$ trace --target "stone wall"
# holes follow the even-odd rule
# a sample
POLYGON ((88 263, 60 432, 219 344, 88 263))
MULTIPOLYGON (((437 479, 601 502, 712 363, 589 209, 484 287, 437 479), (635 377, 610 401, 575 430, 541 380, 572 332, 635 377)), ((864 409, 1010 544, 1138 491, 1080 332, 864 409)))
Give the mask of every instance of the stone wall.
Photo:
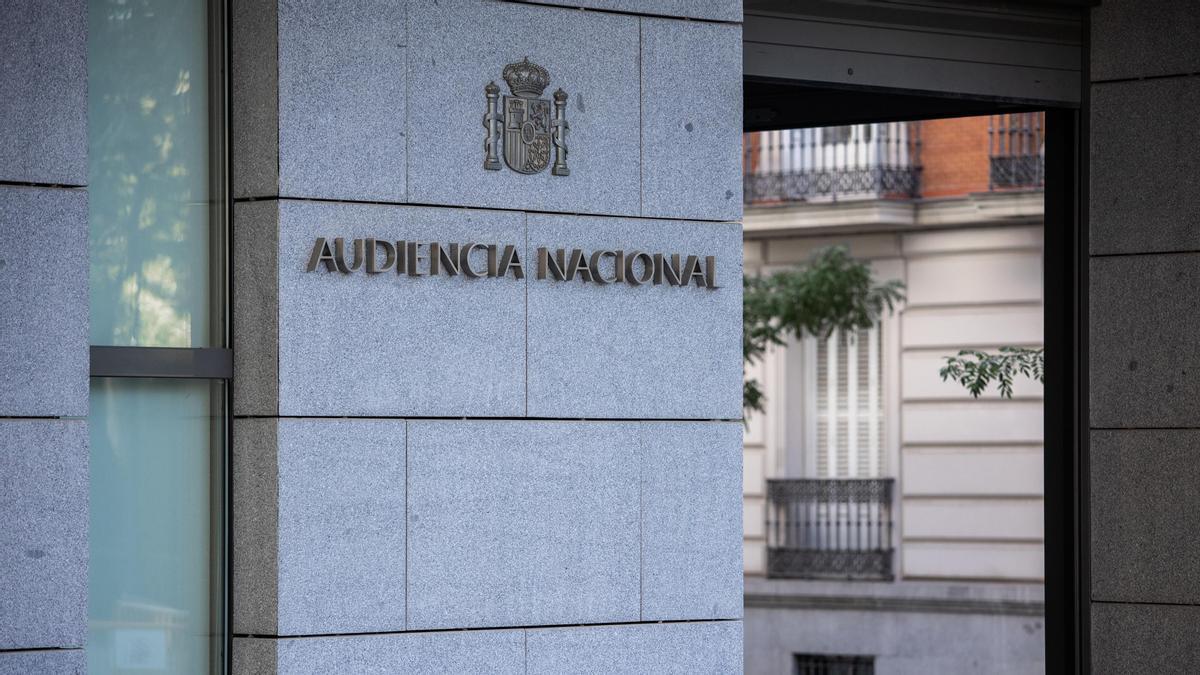
POLYGON ((1200 644, 1200 583, 1193 554, 1200 530, 1195 514, 1200 510, 1200 432, 1200 380, 1200 352, 1196 349, 1197 285, 1200 281, 1200 206, 1195 187, 1200 164, 1200 129, 1194 120, 1200 100, 1200 51, 1193 45, 1200 23, 1194 4, 1166 1, 1107 0, 1092 12, 1091 96, 1090 228, 1091 622, 1092 667, 1096 673, 1182 672, 1194 668, 1200 644))
POLYGON ((86 3, 80 0, 46 4, 29 0, 4 2, 0 23, 0 365, 0 559, 0 673, 82 673, 85 669, 88 539, 88 297, 86 3))
POLYGON ((324 672, 342 667, 494 672, 737 672, 742 668, 740 318, 741 306, 741 11, 737 1, 516 3, 474 0, 342 3, 235 0, 233 5, 234 327, 234 672, 324 672), (493 81, 507 94, 502 69, 527 57, 549 71, 551 91, 566 90, 570 176, 484 169, 485 85, 493 81), (492 278, 306 271, 318 237, 393 241, 512 244, 526 274, 492 278), (537 250, 542 247, 716 255, 716 288, 568 282, 537 278, 537 250))

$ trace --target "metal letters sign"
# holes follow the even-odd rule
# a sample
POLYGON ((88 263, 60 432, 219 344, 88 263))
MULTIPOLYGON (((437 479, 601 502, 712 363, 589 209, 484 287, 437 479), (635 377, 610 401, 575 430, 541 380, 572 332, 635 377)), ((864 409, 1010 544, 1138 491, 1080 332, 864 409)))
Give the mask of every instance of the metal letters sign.
MULTIPOLYGON (((525 264, 518 246, 496 244, 423 242, 369 238, 352 239, 348 247, 345 238, 328 239, 320 237, 315 240, 306 265, 307 272, 323 271, 347 275, 360 270, 371 276, 387 272, 412 277, 430 276, 526 279, 525 264)), ((605 249, 588 252, 581 249, 538 247, 536 251, 536 280, 577 281, 598 284, 657 285, 716 289, 716 257, 605 249)))
POLYGON ((487 107, 483 122, 486 130, 484 169, 497 170, 501 169, 498 147, 502 147, 505 164, 511 169, 523 174, 537 174, 549 166, 553 147, 554 162, 551 174, 558 176, 568 176, 566 136, 569 127, 566 118, 566 103, 568 96, 560 87, 553 95, 553 105, 549 99, 539 98, 551 81, 547 70, 526 58, 521 62, 509 64, 504 68, 502 75, 512 94, 499 97, 500 88, 492 81, 485 86, 487 107), (551 116, 551 104, 555 110, 551 116))

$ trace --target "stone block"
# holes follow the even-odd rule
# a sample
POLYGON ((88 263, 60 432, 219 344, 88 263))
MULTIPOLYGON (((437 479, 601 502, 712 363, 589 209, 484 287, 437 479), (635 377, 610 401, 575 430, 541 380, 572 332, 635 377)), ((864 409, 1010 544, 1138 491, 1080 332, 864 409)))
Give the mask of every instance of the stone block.
POLYGON ((642 212, 643 216, 721 220, 740 220, 742 213, 742 42, 740 26, 661 19, 644 19, 641 26, 642 118, 642 212))
POLYGON ((86 640, 88 583, 88 507, 89 493, 88 428, 85 420, 4 420, 0 422, 0 513, 4 514, 4 526, 0 530, 0 566, 5 581, 0 587, 0 649, 61 648, 82 647, 86 640))
POLYGON ((1195 36, 1200 32, 1200 15, 1192 4, 1175 0, 1106 0, 1091 9, 1090 34, 1091 80, 1131 79, 1152 76, 1190 74, 1200 71, 1200 55, 1194 47, 1195 36))
POLYGON ((235 9, 233 44, 234 71, 245 66, 246 72, 234 78, 234 129, 246 118, 246 133, 238 136, 249 143, 242 169, 246 171, 244 179, 235 171, 235 195, 241 197, 283 196, 332 199, 402 202, 405 198, 406 140, 405 136, 406 84, 406 3, 387 0, 355 0, 330 11, 327 4, 316 0, 278 3, 267 0, 242 0, 235 9))
POLYGON ((0 675, 29 675, 35 673, 39 675, 87 675, 87 665, 84 651, 80 649, 56 649, 54 650, 14 652, 0 652, 0 675))
POLYGON ((642 494, 642 620, 721 619, 742 618, 742 425, 737 422, 687 422, 683 423, 648 423, 643 425, 642 494))
POLYGON ((527 674, 532 675, 567 673, 600 673, 619 674, 630 673, 682 674, 687 673, 733 674, 742 672, 742 623, 738 621, 723 621, 538 629, 527 630, 527 674))
POLYGON ((278 419, 260 418, 234 418, 231 484, 232 520, 232 633, 275 635, 278 631, 279 566, 278 419))
POLYGON ((0 362, 4 367, 4 376, 0 380, 0 416, 86 416, 88 409, 88 384, 89 366, 88 219, 87 192, 80 190, 0 186, 0 318, 0 362))
POLYGON ((4 18, 0 25, 0 132, 0 181, 62 185, 85 185, 88 181, 88 151, 87 2, 79 0, 46 3, 35 0, 8 0, 3 4, 4 18))
MULTIPOLYGON (((278 201, 278 222, 273 224, 270 210, 246 214, 234 227, 259 233, 259 246, 269 246, 273 233, 278 239, 278 308, 270 307, 271 291, 249 290, 259 296, 239 311, 235 302, 235 319, 260 349, 235 363, 265 379, 256 383, 238 382, 254 391, 238 409, 239 414, 276 414, 294 416, 518 416, 525 412, 525 284, 510 273, 504 278, 469 278, 464 275, 410 276, 392 271, 377 274, 328 272, 322 263, 313 273, 305 270, 316 238, 346 238, 348 259, 353 259, 351 239, 373 237, 389 241, 458 243, 481 242, 521 246, 525 240, 524 213, 338 203, 278 201), (271 380, 270 340, 278 340, 278 381, 271 380), (271 400, 277 385, 278 404, 271 400), (269 357, 264 366, 258 353, 269 357), (277 315, 277 329, 270 325, 277 315)), ((255 254, 235 251, 236 258, 255 254)))
POLYGON ((1200 372, 1200 355, 1195 348, 1196 317, 1200 316, 1200 297, 1185 291, 1200 286, 1200 254, 1122 256, 1093 258, 1090 262, 1090 426, 1103 428, 1160 427, 1200 427, 1200 411, 1194 403, 1200 399, 1200 383, 1194 375, 1200 372))
POLYGON ((279 207, 276 201, 235 203, 234 211, 232 268, 235 282, 232 286, 232 304, 233 322, 237 328, 232 334, 235 387, 233 391, 235 415, 278 415, 279 371, 279 207))
POLYGON ((409 430, 409 630, 638 621, 639 615, 638 458, 641 426, 633 423, 508 421, 412 421, 409 430))
POLYGON ((1200 525, 1193 516, 1200 508, 1200 462, 1200 430, 1155 430, 1091 431, 1090 460, 1091 482, 1091 541, 1092 599, 1107 601, 1174 603, 1200 603, 1200 568, 1183 562, 1194 558, 1193 542, 1200 541, 1200 525))
MULTIPOLYGON (((1189 77, 1093 85, 1091 102, 1090 249, 1092 254, 1156 252, 1200 250, 1200 229, 1194 225, 1200 217, 1200 197, 1194 189, 1193 178, 1200 170, 1200 156, 1194 150, 1200 143, 1200 128, 1190 122, 1200 102, 1200 78, 1189 77)), ((1131 48, 1144 49, 1141 43, 1131 43, 1131 48)))
POLYGON ((716 21, 737 22, 742 21, 742 0, 531 0, 540 4, 557 5, 572 8, 583 8, 658 16, 682 17, 716 21))
POLYGON ((369 674, 402 673, 414 675, 449 673, 494 673, 498 675, 524 675, 525 638, 522 630, 501 631, 464 631, 356 636, 274 639, 234 638, 234 675, 319 675, 344 672, 369 674))
MULTIPOLYGON (((529 283, 528 414, 535 417, 598 418, 740 419, 741 415, 742 379, 741 342, 742 292, 741 226, 735 224, 665 221, 529 214, 528 258, 535 273, 529 283), (647 283, 635 287, 626 283, 601 284, 536 278, 537 248, 580 248, 588 252, 609 249, 669 254, 716 256, 716 289, 647 283)), ((613 258, 604 258, 602 276, 612 278, 613 258)), ((640 275, 643 268, 639 262, 634 271, 640 275)))
POLYGON ((278 9, 276 0, 231 0, 228 7, 231 14, 229 38, 231 68, 229 76, 231 126, 230 131, 232 144, 236 151, 231 154, 233 193, 235 198, 273 196, 279 194, 279 50, 278 9))
POLYGON ((279 145, 280 195, 287 196, 372 201, 405 201, 406 142, 405 133, 406 90, 405 27, 407 3, 390 0, 357 0, 339 3, 335 12, 322 0, 299 0, 279 4, 279 145))
POLYGON ((1091 672, 1097 675, 1159 675, 1163 673, 1187 673, 1193 670, 1200 657, 1200 606, 1092 602, 1091 607, 1091 672))
POLYGON ((398 631, 405 627, 405 424, 403 420, 240 419, 235 422, 235 562, 243 574, 235 574, 235 633, 294 635, 398 631))
POLYGON ((410 202, 623 215, 639 214, 640 130, 638 17, 516 3, 465 1, 427 4, 409 14, 409 194, 410 202), (546 69, 551 80, 541 97, 548 98, 560 87, 567 93, 569 176, 551 175, 551 168, 528 176, 504 166, 497 171, 483 167, 486 131, 481 122, 486 111, 485 85, 495 81, 502 97, 511 93, 501 75, 506 65, 527 58, 546 69))

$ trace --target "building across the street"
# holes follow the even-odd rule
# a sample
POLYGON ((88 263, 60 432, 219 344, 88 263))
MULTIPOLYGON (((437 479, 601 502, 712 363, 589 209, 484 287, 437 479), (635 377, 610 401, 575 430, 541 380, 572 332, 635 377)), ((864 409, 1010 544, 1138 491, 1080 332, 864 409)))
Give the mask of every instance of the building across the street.
POLYGON ((965 349, 994 351, 1001 346, 1041 348, 1043 340, 1044 113, 1032 113, 760 132, 745 135, 745 266, 747 274, 767 274, 804 264, 822 246, 846 246, 855 258, 869 263, 876 279, 903 281, 907 299, 873 329, 789 341, 748 372, 766 391, 766 414, 750 413, 745 438, 744 556, 746 576, 746 673, 839 672, 940 672, 1045 673, 1043 534, 1043 385, 1018 377, 1011 400, 999 397, 994 387, 976 400, 958 383, 938 377, 944 358, 965 349))

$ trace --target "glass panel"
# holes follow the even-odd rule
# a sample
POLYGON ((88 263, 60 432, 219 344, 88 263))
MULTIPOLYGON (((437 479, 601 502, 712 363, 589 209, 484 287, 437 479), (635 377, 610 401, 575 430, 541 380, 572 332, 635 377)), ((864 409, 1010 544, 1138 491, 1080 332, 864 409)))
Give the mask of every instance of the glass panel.
POLYGON ((190 347, 211 346, 209 306, 209 128, 206 0, 90 0, 88 46, 89 94, 89 184, 91 247, 91 343, 97 345, 190 347))
POLYGON ((221 539, 223 481, 222 385, 205 380, 92 379, 90 431, 91 442, 90 545, 88 672, 94 675, 113 673, 217 673, 222 616, 221 539))

